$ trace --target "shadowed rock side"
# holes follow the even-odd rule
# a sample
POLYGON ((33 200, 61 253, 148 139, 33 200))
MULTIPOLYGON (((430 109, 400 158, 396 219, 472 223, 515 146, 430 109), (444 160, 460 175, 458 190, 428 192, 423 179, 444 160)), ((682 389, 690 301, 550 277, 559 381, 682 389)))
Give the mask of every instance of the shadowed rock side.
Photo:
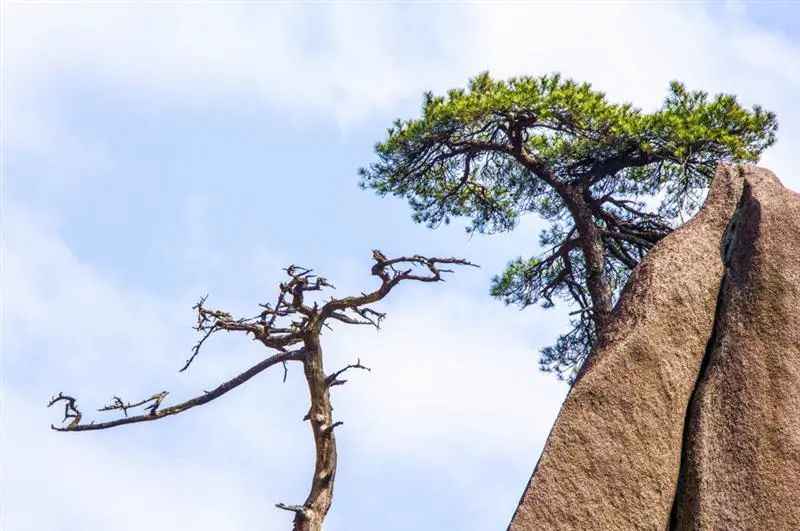
POLYGON ((784 188, 770 171, 749 167, 745 172, 747 185, 727 239, 726 268, 717 320, 703 374, 692 402, 687 430, 683 465, 670 529, 735 530, 800 530, 800 196, 784 188))
MULTIPOLYGON (((742 179, 737 170, 720 167, 704 205, 696 217, 658 244, 638 266, 616 309, 609 341, 595 350, 562 407, 532 477, 509 527, 511 531, 576 529, 599 530, 664 529, 668 526, 680 467, 684 420, 712 329, 723 268, 719 244, 741 193, 742 179)), ((775 376, 789 368, 775 368, 775 376)))

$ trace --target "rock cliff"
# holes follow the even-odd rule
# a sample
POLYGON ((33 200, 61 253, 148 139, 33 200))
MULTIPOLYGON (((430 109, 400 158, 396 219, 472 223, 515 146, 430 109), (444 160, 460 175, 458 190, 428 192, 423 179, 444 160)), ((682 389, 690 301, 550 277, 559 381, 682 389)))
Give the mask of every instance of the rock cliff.
POLYGON ((572 529, 800 529, 800 370, 800 196, 782 187, 773 173, 758 167, 719 167, 704 206, 692 220, 659 243, 637 267, 615 311, 610 339, 592 353, 562 408, 509 528, 513 531, 572 529))

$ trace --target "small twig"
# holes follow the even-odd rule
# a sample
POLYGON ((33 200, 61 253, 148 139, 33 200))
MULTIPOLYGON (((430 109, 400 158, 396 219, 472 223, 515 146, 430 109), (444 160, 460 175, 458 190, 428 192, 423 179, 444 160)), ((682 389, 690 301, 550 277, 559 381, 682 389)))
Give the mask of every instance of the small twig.
POLYGON ((317 275, 310 269, 292 265, 284 269, 289 279, 280 284, 275 304, 259 303, 260 311, 254 317, 237 318, 226 312, 205 308, 208 296, 203 296, 192 308, 197 312, 195 330, 201 335, 180 371, 185 371, 191 366, 208 338, 218 332, 245 332, 276 353, 214 388, 178 404, 161 408, 168 393, 163 391, 139 402, 127 402, 118 396, 113 396, 111 402, 98 411, 120 411, 123 416, 106 422, 81 424, 82 416, 73 397, 60 394, 50 400, 49 406, 61 401, 65 402, 64 422, 71 420, 68 424, 59 428, 51 426, 56 431, 81 431, 106 429, 127 424, 152 421, 181 413, 219 398, 271 367, 280 364, 283 369, 283 383, 288 379, 288 361, 301 361, 310 391, 311 405, 304 419, 310 421, 316 449, 316 464, 309 497, 303 505, 275 504, 278 508, 296 513, 295 522, 322 522, 331 504, 336 465, 336 443, 333 431, 344 423, 333 420, 333 408, 330 401, 330 388, 347 382, 341 376, 350 369, 372 371, 358 360, 328 375, 324 374, 320 338, 324 327, 330 328, 329 318, 347 324, 368 325, 379 328, 386 315, 369 307, 389 294, 402 281, 441 282, 444 274, 452 272, 445 264, 475 266, 468 261, 454 258, 430 258, 418 255, 390 259, 377 249, 373 253, 374 263, 369 271, 381 281, 375 290, 355 296, 331 299, 325 303, 305 300, 309 292, 320 292, 327 288, 336 289, 326 278, 317 275), (138 415, 128 414, 132 408, 143 408, 145 412, 138 415))
MULTIPOLYGON (((154 395, 150 400, 157 400, 153 405, 147 408, 149 413, 140 415, 120 418, 105 422, 85 424, 79 424, 80 414, 74 406, 74 398, 61 395, 51 400, 50 406, 59 400, 71 400, 74 413, 64 418, 73 418, 76 413, 78 418, 65 427, 50 426, 57 431, 83 431, 107 429, 121 425, 152 421, 180 413, 212 401, 233 390, 270 367, 284 361, 302 361, 307 353, 306 349, 302 348, 295 351, 282 352, 265 359, 210 391, 205 391, 200 395, 175 405, 159 409, 160 401, 155 399, 163 394, 154 395)), ((109 409, 122 409, 111 404, 109 409)))
POLYGON ((193 346, 191 351, 191 355, 186 361, 183 367, 178 372, 185 372, 191 364, 199 353, 200 349, 204 343, 208 338, 216 329, 212 327, 205 331, 205 333, 201 339, 193 346))
POLYGON ((327 433, 330 433, 334 431, 335 428, 344 424, 342 421, 337 421, 332 424, 323 430, 327 433))
POLYGON ((300 505, 288 505, 281 503, 277 503, 275 506, 280 509, 305 515, 308 509, 304 506, 300 505))
MULTIPOLYGON (((82 415, 76 405, 76 399, 61 392, 57 395, 59 396, 52 397, 48 404, 48 408, 60 401, 65 401, 64 421, 70 418, 73 419, 65 429, 70 429, 76 427, 80 422, 82 415)), ((58 429, 54 425, 50 425, 52 429, 58 429)))
POLYGON ((326 379, 326 383, 331 387, 338 385, 342 385, 348 381, 346 380, 340 380, 339 376, 345 372, 350 369, 356 369, 365 370, 371 373, 371 368, 366 366, 362 365, 359 358, 355 364, 349 364, 343 368, 329 375, 326 379))
POLYGON ((97 411, 103 411, 122 410, 125 417, 128 417, 127 412, 128 409, 139 407, 153 401, 153 404, 146 408, 150 413, 150 415, 156 415, 156 412, 161 403, 169 393, 167 391, 163 391, 148 398, 135 403, 125 403, 118 397, 114 395, 112 403, 101 408, 97 411))
POLYGON ((197 310, 197 325, 195 326, 195 330, 200 331, 205 331, 205 333, 201 339, 192 347, 190 358, 186 360, 185 364, 178 372, 185 372, 198 354, 203 344, 215 330, 215 326, 208 327, 206 326, 207 318, 205 314, 204 304, 208 298, 208 294, 200 298, 199 302, 192 307, 193 310, 197 310))

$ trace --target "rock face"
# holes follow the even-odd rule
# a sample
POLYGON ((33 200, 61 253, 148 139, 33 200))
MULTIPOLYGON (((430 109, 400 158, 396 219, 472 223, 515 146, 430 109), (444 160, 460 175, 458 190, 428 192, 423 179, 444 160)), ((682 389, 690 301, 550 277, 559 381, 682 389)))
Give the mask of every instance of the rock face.
POLYGON ((659 243, 638 266, 615 311, 609 341, 595 349, 564 404, 509 528, 513 531, 574 529, 609 530, 652 529, 800 529, 800 202, 800 197, 783 188, 771 172, 757 168, 722 167, 718 170, 704 206, 695 218, 659 243))
POLYGON ((731 225, 726 243, 725 270, 717 319, 707 359, 692 403, 686 431, 686 443, 672 524, 673 529, 725 529, 800 530, 800 196, 784 188, 771 173, 762 170, 749 172, 742 200, 731 225))

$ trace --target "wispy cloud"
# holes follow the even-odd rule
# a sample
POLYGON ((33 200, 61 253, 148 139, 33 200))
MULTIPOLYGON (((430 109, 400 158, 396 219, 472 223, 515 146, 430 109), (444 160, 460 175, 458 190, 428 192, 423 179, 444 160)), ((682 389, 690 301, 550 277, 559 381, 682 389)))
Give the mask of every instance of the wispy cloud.
MULTIPOLYGON (((214 343, 189 375, 175 374, 194 339, 187 300, 126 285, 115 272, 76 254, 60 230, 58 201, 119 162, 103 136, 62 109, 68 91, 88 84, 96 96, 127 100, 133 108, 255 110, 263 108, 351 130, 417 112, 421 92, 463 85, 466 78, 486 68, 499 76, 560 71, 645 107, 658 105, 671 78, 684 79, 691 87, 738 93, 746 103, 758 102, 778 112, 782 125, 779 145, 767 155, 767 163, 795 187, 792 147, 800 140, 800 117, 796 108, 798 45, 752 25, 741 10, 715 11, 698 4, 657 4, 285 5, 159 4, 49 5, 13 3, 6 7, 4 66, 6 179, 15 179, 4 202, 6 326, 2 523, 10 529, 50 530, 280 528, 290 519, 272 508, 271 503, 302 501, 312 454, 304 423, 304 389, 296 373, 282 386, 279 375, 268 375, 220 403, 152 427, 105 434, 54 434, 45 429, 59 414, 43 407, 49 394, 60 390, 80 392, 86 411, 118 392, 134 397, 167 388, 178 399, 211 385, 263 355, 254 345, 233 336, 214 343), (27 201, 33 187, 52 189, 50 203, 27 201)), ((329 529, 356 529, 398 507, 397 500, 377 492, 385 469, 394 481, 391 493, 407 500, 396 524, 433 528, 460 504, 458 529, 502 528, 535 460, 566 388, 535 370, 535 349, 550 340, 565 316, 537 311, 520 313, 474 297, 455 280, 447 289, 401 291, 382 308, 390 314, 383 332, 340 329, 326 337, 331 368, 359 356, 375 370, 336 390, 337 415, 346 422, 339 435, 348 468, 340 476, 334 509, 329 529), (413 515, 435 515, 422 523, 413 515)), ((189 271, 176 291, 195 297, 209 278, 189 269, 199 261, 223 269, 239 264, 226 280, 258 279, 257 294, 223 295, 219 303, 245 309, 275 285, 287 250, 261 250, 242 256, 217 256, 202 238, 209 224, 206 195, 186 194, 179 241, 163 241, 176 252, 175 268, 189 271)), ((361 286, 348 277, 339 289, 361 286)))
MULTIPOLYGON (((10 235, 7 275, 16 282, 8 297, 6 376, 4 483, 12 494, 3 501, 9 508, 4 523, 12 528, 24 520, 31 529, 49 529, 56 518, 82 529, 126 529, 144 525, 167 530, 180 520, 199 529, 216 529, 227 510, 238 516, 223 527, 244 530, 258 521, 282 522, 267 502, 302 499, 311 450, 302 418, 306 405, 304 385, 296 368, 284 386, 277 371, 211 406, 144 430, 129 429, 107 434, 56 434, 46 429, 50 422, 58 424, 60 412, 43 408, 49 394, 62 390, 77 394, 81 408, 89 416, 113 394, 135 399, 168 388, 175 402, 219 382, 264 354, 242 337, 221 337, 208 346, 188 376, 175 373, 195 338, 189 329, 189 312, 179 312, 175 302, 127 288, 81 262, 63 244, 54 227, 39 227, 16 208, 6 227, 10 235), (137 512, 115 526, 130 502, 141 503, 155 496, 147 512, 137 512), (221 493, 222 478, 236 478, 236 486, 221 493), (29 515, 32 503, 48 508, 31 520, 29 515), (257 475, 256 470, 270 470, 269 479, 257 475), (216 486, 197 491, 195 485, 216 486), (188 521, 178 515, 192 512, 188 521)), ((384 307, 391 317, 381 332, 340 328, 325 336, 330 369, 359 357, 375 369, 336 391, 337 417, 347 422, 341 430, 341 451, 354 466, 406 462, 415 467, 435 467, 457 495, 465 496, 485 480, 478 473, 465 473, 462 463, 487 461, 519 471, 518 483, 523 484, 531 454, 538 452, 566 387, 537 372, 531 350, 538 340, 520 341, 518 329, 527 328, 531 316, 509 309, 487 313, 484 301, 442 294, 443 285, 427 294, 410 286, 384 307), (453 332, 470 322, 469 333, 453 332)), ((513 495, 506 506, 493 507, 501 516, 511 510, 513 495)), ((341 490, 359 491, 342 478, 341 490)), ((343 508, 334 512, 347 529, 343 508)))

